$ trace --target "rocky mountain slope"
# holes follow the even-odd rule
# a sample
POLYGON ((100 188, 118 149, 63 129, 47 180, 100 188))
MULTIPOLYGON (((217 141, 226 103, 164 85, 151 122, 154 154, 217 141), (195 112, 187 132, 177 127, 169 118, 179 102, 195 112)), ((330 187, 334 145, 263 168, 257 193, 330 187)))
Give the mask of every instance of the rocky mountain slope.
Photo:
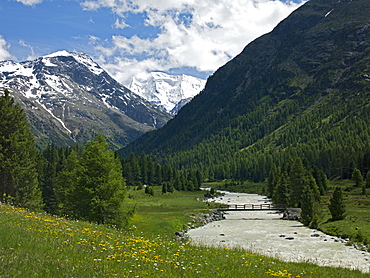
POLYGON ((187 75, 171 75, 161 72, 152 72, 148 79, 142 80, 137 78, 133 78, 128 88, 150 102, 160 107, 170 114, 177 114, 179 110, 203 89, 206 81, 202 79, 187 75))
POLYGON ((65 51, 60 51, 34 60, 18 63, 11 61, 0 62, 0 88, 9 90, 11 94, 22 106, 25 110, 31 123, 31 128, 37 139, 38 145, 42 146, 49 142, 53 142, 60 145, 78 142, 82 144, 93 138, 99 133, 104 134, 115 148, 125 145, 146 132, 162 126, 172 117, 143 99, 113 79, 97 64, 87 55, 83 53, 73 53, 65 51))
POLYGON ((144 135, 125 149, 121 150, 122 156, 132 151, 139 153, 143 150, 160 161, 168 163, 179 168, 193 168, 202 169, 206 176, 218 178, 238 177, 255 180, 261 180, 266 177, 273 162, 279 165, 290 156, 301 156, 307 164, 323 167, 328 176, 348 177, 355 165, 359 165, 365 169, 370 162, 366 162, 366 154, 370 154, 370 17, 369 0, 310 0, 284 20, 270 33, 262 36, 251 43, 236 57, 218 70, 208 79, 205 89, 178 113, 175 118, 162 128, 144 135))

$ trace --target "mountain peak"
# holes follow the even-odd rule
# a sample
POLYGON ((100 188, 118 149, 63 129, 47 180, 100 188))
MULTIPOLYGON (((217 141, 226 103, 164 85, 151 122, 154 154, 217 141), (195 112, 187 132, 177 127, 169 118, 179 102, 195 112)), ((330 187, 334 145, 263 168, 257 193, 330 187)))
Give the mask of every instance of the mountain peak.
POLYGON ((128 88, 148 101, 160 107, 171 114, 176 114, 180 108, 188 102, 204 88, 206 81, 202 79, 183 74, 179 75, 173 75, 162 72, 151 72, 149 76, 145 80, 134 76, 128 88))
POLYGON ((41 57, 44 58, 50 58, 54 57, 67 56, 73 56, 73 52, 71 52, 64 50, 60 50, 62 51, 58 51, 41 57))
POLYGON ((7 88, 28 114, 34 132, 40 140, 53 141, 57 144, 69 144, 74 141, 84 144, 98 133, 104 133, 114 146, 122 146, 146 132, 161 126, 170 119, 170 115, 164 112, 131 91, 115 80, 86 54, 70 52, 63 50, 39 58, 35 60, 18 63, 11 61, 0 62, 0 88, 7 88))
POLYGON ((70 57, 74 58, 77 62, 85 66, 93 73, 97 75, 98 75, 104 72, 104 70, 96 63, 93 60, 90 56, 85 53, 69 52, 65 50, 61 50, 41 57, 42 62, 47 66, 56 66, 52 61, 56 59, 60 59, 62 57, 70 57))

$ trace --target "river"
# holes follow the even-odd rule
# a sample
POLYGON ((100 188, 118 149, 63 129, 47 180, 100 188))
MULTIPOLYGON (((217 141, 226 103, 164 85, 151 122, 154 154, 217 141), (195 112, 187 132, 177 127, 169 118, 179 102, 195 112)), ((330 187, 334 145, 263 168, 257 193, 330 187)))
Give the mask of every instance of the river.
MULTIPOLYGON (((282 213, 271 211, 238 211, 236 212, 227 212, 225 220, 213 222, 198 228, 189 230, 187 234, 193 242, 208 245, 227 247, 239 247, 251 252, 267 256, 278 258, 285 261, 313 263, 322 266, 338 266, 353 269, 358 269, 364 272, 370 272, 370 253, 358 250, 351 246, 346 246, 344 240, 328 235, 316 230, 305 227, 298 221, 289 221, 281 219, 282 213)), ((212 200, 216 202, 230 204, 253 204, 270 203, 266 197, 254 194, 237 193, 223 192, 226 194, 212 200)))

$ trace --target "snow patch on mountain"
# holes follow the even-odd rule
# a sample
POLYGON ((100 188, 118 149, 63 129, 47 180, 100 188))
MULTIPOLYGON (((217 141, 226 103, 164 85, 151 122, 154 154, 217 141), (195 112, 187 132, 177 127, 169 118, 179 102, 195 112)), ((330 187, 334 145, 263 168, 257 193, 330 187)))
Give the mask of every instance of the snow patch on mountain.
POLYGON ((0 61, 0 95, 3 89, 9 89, 11 94, 31 116, 34 129, 39 131, 40 136, 47 137, 51 134, 53 139, 63 141, 80 140, 79 142, 86 143, 93 135, 103 131, 121 146, 136 138, 145 132, 162 126, 172 117, 170 115, 134 93, 115 80, 86 54, 63 51, 58 52, 43 56, 31 61, 17 63, 12 61, 0 61))
POLYGON ((69 52, 65 50, 61 50, 63 51, 58 51, 42 57, 42 60, 45 66, 57 66, 50 61, 50 58, 61 57, 73 57, 77 62, 82 64, 87 67, 90 71, 97 75, 101 74, 104 70, 96 63, 91 59, 91 57, 84 53, 69 52))
POLYGON ((128 87, 132 91, 152 103, 160 107, 167 112, 173 114, 177 114, 181 107, 187 103, 205 87, 206 80, 187 75, 172 75, 161 72, 151 72, 148 79, 139 79, 138 77, 134 77, 128 87))

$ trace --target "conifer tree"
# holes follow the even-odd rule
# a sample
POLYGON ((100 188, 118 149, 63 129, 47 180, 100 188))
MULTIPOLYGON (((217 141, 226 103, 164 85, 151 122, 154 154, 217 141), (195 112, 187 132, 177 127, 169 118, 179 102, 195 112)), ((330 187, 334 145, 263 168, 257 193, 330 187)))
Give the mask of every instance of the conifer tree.
POLYGON ((58 176, 57 188, 56 192, 61 212, 78 219, 82 219, 100 224, 112 224, 120 226, 125 225, 132 211, 125 211, 123 206, 125 191, 125 183, 122 174, 122 167, 121 163, 113 151, 108 150, 108 145, 103 136, 98 135, 95 141, 90 141, 86 146, 82 155, 78 156, 73 150, 64 163, 64 167, 58 176))
POLYGON ((356 188, 357 187, 361 187, 363 180, 363 178, 360 170, 356 168, 353 171, 352 175, 352 179, 355 183, 356 188))
POLYGON ((368 171, 366 177, 366 188, 370 188, 370 171, 368 171))
POLYGON ((62 166, 62 170, 58 174, 56 179, 55 194, 58 206, 58 210, 59 214, 71 217, 76 219, 81 218, 80 210, 79 208, 80 206, 78 198, 80 198, 75 194, 76 188, 80 183, 79 178, 80 180, 79 169, 79 159, 78 155, 76 151, 72 150, 65 160, 64 159, 62 166))
POLYGON ((346 207, 344 201, 342 189, 340 187, 336 187, 331 198, 330 197, 329 208, 330 212, 333 220, 341 220, 345 218, 346 207))
POLYGON ((273 194, 272 199, 275 204, 287 204, 288 202, 288 180, 289 180, 286 173, 285 172, 281 174, 281 176, 274 189, 274 193, 273 194))
POLYGON ((41 191, 38 184, 37 161, 37 150, 34 143, 34 139, 30 131, 26 117, 22 109, 19 105, 14 103, 14 99, 9 96, 9 91, 5 89, 4 95, 0 96, 0 201, 5 201, 10 198, 16 205, 33 209, 40 209, 42 205, 41 191))
POLYGON ((268 188, 268 197, 272 197, 273 196, 275 187, 277 186, 281 178, 281 168, 276 166, 274 163, 271 168, 267 182, 268 188))
POLYGON ((306 184, 303 189, 302 191, 301 202, 301 213, 300 217, 301 221, 304 225, 308 226, 313 219, 314 215, 315 201, 314 193, 309 184, 306 184))
POLYGON ((325 194, 327 190, 328 182, 328 181, 327 177, 322 169, 318 167, 314 166, 312 172, 312 174, 315 179, 321 195, 325 194))
POLYGON ((167 193, 167 182, 164 182, 162 185, 162 194, 167 193))
POLYGON ((290 175, 289 188, 289 192, 288 205, 292 207, 299 207, 300 205, 302 191, 305 185, 310 183, 309 178, 308 172, 304 167, 301 159, 300 158, 296 158, 293 163, 289 175, 290 175))
POLYGON ((95 141, 90 141, 86 146, 79 167, 80 182, 75 191, 80 203, 82 207, 81 211, 83 215, 82 216, 88 220, 101 224, 107 223, 114 224, 119 224, 120 220, 126 216, 122 215, 123 206, 122 208, 125 191, 125 183, 122 174, 122 169, 120 161, 115 157, 114 152, 108 149, 108 144, 102 135, 98 135, 95 141))
POLYGON ((43 157, 42 162, 42 170, 40 176, 41 176, 40 181, 40 185, 42 193, 43 200, 45 205, 44 208, 48 213, 57 214, 57 202, 55 194, 56 179, 58 170, 59 156, 57 147, 53 144, 47 146, 47 148, 43 151, 42 156, 43 157))

